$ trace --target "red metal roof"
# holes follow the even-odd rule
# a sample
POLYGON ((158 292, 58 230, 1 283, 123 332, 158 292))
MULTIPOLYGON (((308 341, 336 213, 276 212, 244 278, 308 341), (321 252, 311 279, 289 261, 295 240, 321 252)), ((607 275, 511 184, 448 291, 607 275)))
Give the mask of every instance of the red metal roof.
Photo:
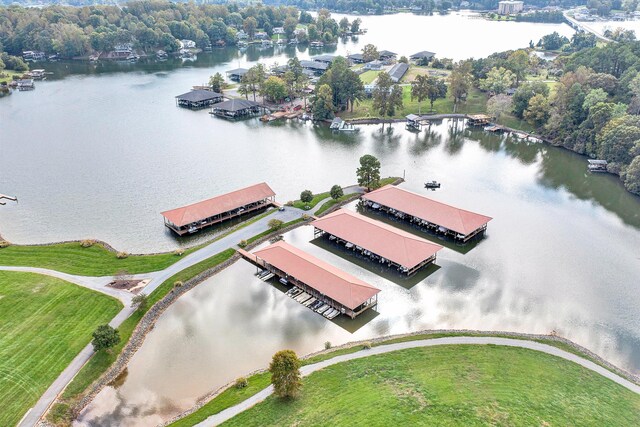
POLYGON ((160 213, 175 226, 182 226, 208 218, 215 215, 230 211, 245 205, 265 199, 269 197, 276 196, 274 192, 265 182, 241 189, 206 200, 182 207, 160 213))
POLYGON ((374 220, 346 209, 342 209, 312 222, 313 226, 370 251, 402 266, 411 269, 438 252, 443 247, 426 240, 378 221, 374 220))
POLYGON ((254 252, 253 254, 266 262, 352 310, 356 308, 377 294, 380 290, 333 266, 283 241, 279 241, 263 249, 254 252))
POLYGON ((487 216, 454 207, 428 198, 419 194, 392 185, 388 185, 364 195, 363 199, 386 206, 390 207, 399 211, 430 222, 466 236, 489 222, 492 218, 487 216))

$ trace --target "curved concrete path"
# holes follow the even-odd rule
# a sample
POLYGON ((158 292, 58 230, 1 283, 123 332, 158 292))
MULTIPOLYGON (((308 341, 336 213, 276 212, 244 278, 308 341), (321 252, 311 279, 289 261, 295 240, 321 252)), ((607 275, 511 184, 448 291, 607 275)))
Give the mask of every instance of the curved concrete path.
MULTIPOLYGON (((530 349, 556 356, 569 361, 574 362, 609 379, 622 386, 640 395, 640 386, 631 382, 620 376, 584 358, 549 345, 533 341, 494 337, 478 337, 460 336, 410 341, 379 346, 349 354, 342 355, 317 363, 300 367, 301 375, 305 376, 329 366, 348 361, 405 349, 446 345, 485 345, 490 344, 530 349)), ((224 410, 208 418, 195 426, 199 427, 217 426, 242 412, 263 401, 273 393, 273 386, 269 386, 246 400, 234 406, 224 410)))

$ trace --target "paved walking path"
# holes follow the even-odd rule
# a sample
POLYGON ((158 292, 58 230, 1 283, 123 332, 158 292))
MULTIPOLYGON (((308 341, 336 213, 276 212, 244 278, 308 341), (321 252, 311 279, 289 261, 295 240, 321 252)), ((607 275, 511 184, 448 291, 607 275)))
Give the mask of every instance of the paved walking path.
MULTIPOLYGON (((601 375, 634 392, 640 394, 640 386, 635 384, 616 374, 584 358, 549 345, 533 341, 494 337, 469 337, 461 336, 429 339, 404 342, 379 346, 349 354, 342 355, 314 364, 303 366, 300 370, 303 377, 326 367, 343 362, 400 350, 422 347, 429 347, 445 345, 482 345, 491 344, 505 346, 525 348, 553 355, 578 364, 601 375)), ((195 427, 216 426, 228 420, 242 412, 263 401, 273 393, 273 386, 269 386, 242 402, 208 418, 204 421, 196 425, 195 427)))

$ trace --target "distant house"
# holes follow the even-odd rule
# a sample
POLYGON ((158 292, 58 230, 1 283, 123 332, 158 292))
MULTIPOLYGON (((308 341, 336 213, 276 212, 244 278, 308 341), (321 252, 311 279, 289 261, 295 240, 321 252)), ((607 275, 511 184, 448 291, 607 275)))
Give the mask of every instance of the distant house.
POLYGON ((524 5, 524 1, 512 0, 504 0, 498 2, 498 14, 503 15, 511 15, 519 13, 523 11, 524 5))
POLYGON ((329 64, 325 62, 321 62, 313 60, 303 60, 299 62, 303 69, 310 70, 316 75, 321 75, 326 71, 329 66, 329 64))
POLYGON ((406 73, 409 68, 408 64, 404 63, 398 63, 393 66, 389 72, 389 74, 391 78, 394 82, 398 83, 406 73))
POLYGON ((382 61, 378 60, 374 60, 365 64, 363 68, 367 70, 373 70, 375 71, 382 70, 383 66, 384 65, 382 61))
POLYGON ((184 39, 179 41, 181 49, 191 49, 196 47, 196 45, 195 41, 186 39, 184 39))
POLYGON ((240 82, 241 78, 250 70, 243 68, 236 68, 238 69, 234 69, 226 71, 226 74, 229 79, 233 81, 240 82))
POLYGON ((326 55, 319 55, 312 58, 311 59, 312 61, 321 62, 328 64, 332 63, 337 57, 336 55, 324 54, 326 55))
POLYGON ((236 39, 239 40, 244 40, 248 39, 248 35, 242 30, 239 30, 236 34, 236 39))
POLYGON ((364 85, 364 89, 365 95, 370 96, 372 95, 376 85, 372 84, 367 84, 369 85, 364 85))
POLYGON ((270 38, 266 32, 257 32, 256 34, 255 32, 254 38, 258 40, 265 40, 270 38))
POLYGON ((46 60, 46 56, 44 52, 38 51, 23 51, 23 59, 26 61, 42 61, 46 60))
POLYGON ((362 54, 356 53, 358 54, 352 54, 347 56, 347 60, 348 59, 352 62, 357 64, 361 64, 366 62, 362 54))
POLYGON ((435 57, 435 53, 427 51, 421 51, 416 53, 415 53, 408 58, 412 61, 413 61, 418 64, 423 64, 428 62, 435 57))
POLYGON ((273 28, 273 34, 285 34, 285 31, 283 27, 277 27, 273 28))
POLYGON ((22 79, 15 81, 15 82, 17 89, 21 91, 30 90, 34 89, 35 87, 34 80, 32 79, 22 79))
POLYGON ((395 61, 397 56, 397 54, 393 52, 387 50, 383 50, 379 52, 379 60, 385 63, 385 64, 389 64, 395 61))

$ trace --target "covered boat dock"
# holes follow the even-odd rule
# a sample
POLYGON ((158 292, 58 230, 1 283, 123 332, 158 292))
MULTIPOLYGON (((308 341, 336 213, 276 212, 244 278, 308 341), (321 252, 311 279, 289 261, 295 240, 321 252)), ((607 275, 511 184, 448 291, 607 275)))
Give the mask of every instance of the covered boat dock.
POLYGON ((202 90, 198 89, 176 96, 176 104, 181 107, 193 109, 201 109, 223 101, 223 95, 209 90, 202 90))
POLYGON ((230 119, 235 119, 252 116, 260 113, 262 108, 258 102, 244 99, 232 99, 227 101, 221 102, 213 105, 210 114, 220 117, 230 119))
POLYGON ((244 76, 249 70, 244 68, 236 68, 238 69, 234 69, 226 71, 226 74, 229 79, 233 81, 240 82, 244 76))
POLYGON ((275 204, 275 192, 265 183, 261 183, 241 189, 193 204, 160 213, 164 218, 165 226, 180 236, 191 234, 210 226, 275 204))
POLYGON ((369 218, 346 209, 341 209, 312 222, 314 229, 314 236, 325 236, 330 240, 355 252, 359 253, 373 261, 395 269, 404 274, 411 275, 435 261, 437 252, 443 247, 426 240, 381 222, 369 218))
POLYGON ((492 119, 492 117, 486 114, 473 114, 467 116, 468 121, 468 125, 473 126, 485 126, 489 125, 492 119))
POLYGON ((455 241, 465 243, 476 236, 483 235, 487 227, 487 223, 493 218, 454 207, 428 198, 416 193, 392 185, 388 185, 361 196, 366 208, 383 212, 396 219, 405 221, 429 232, 451 238, 455 241))
POLYGON ((289 244, 284 241, 280 241, 248 255, 244 254, 250 261, 278 276, 286 282, 299 288, 308 294, 353 319, 363 312, 377 304, 377 295, 381 290, 289 244))

